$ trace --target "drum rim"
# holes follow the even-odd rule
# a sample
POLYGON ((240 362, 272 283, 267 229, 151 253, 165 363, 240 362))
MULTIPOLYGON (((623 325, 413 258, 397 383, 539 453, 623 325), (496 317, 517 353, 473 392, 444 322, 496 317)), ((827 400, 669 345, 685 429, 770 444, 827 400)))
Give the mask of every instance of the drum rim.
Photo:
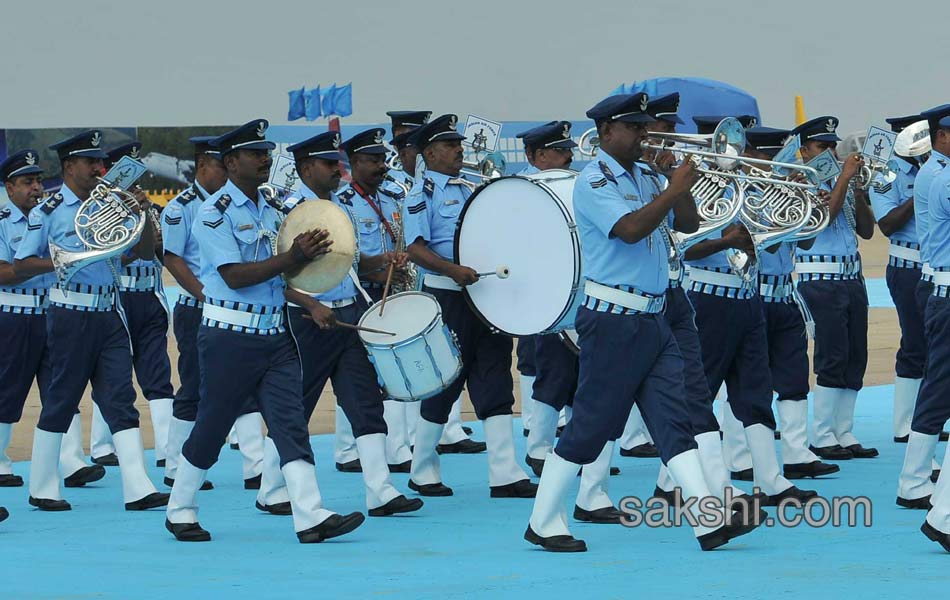
MULTIPOLYGON (((436 313, 433 318, 420 333, 415 335, 408 339, 398 342, 389 344, 369 342, 363 338, 362 331, 357 332, 361 342, 366 346, 383 349, 392 349, 407 345, 413 342, 419 337, 426 335, 434 329, 437 322, 442 321, 442 310, 437 298, 433 295, 423 291, 409 290, 388 296, 386 300, 389 302, 398 297, 410 295, 420 295, 425 296, 432 300, 436 307, 436 313)), ((357 323, 360 326, 364 326, 364 319, 372 312, 374 307, 378 307, 382 302, 382 300, 376 302, 365 311, 357 323)))
MULTIPOLYGON (((574 284, 572 288, 576 294, 580 289, 583 278, 582 269, 582 254, 575 220, 565 206, 563 201, 543 181, 532 179, 528 176, 516 175, 510 175, 494 179, 478 187, 475 191, 465 202, 460 212, 456 225, 453 242, 453 263, 461 265, 459 258, 459 250, 461 227, 465 214, 477 196, 492 183, 507 179, 518 179, 527 181, 543 189, 554 200, 556 205, 569 224, 569 231, 572 238, 575 242, 574 247, 575 260, 574 273, 574 284)), ((528 335, 543 335, 557 333, 561 329, 552 329, 562 322, 564 318, 574 303, 573 296, 567 301, 556 319, 547 327, 538 332, 531 334, 515 334, 507 331, 489 321, 486 317, 476 306, 467 290, 464 286, 461 291, 467 305, 483 324, 493 331, 511 337, 522 337, 528 335)), ((558 171, 574 171, 570 169, 558 169, 558 171)))

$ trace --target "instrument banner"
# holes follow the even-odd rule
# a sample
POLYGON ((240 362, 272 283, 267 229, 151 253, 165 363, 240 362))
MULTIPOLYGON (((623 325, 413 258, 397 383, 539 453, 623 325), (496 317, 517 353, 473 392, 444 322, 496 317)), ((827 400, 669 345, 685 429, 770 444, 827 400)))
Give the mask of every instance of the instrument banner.
POLYGON ((892 156, 897 134, 871 125, 861 154, 867 159, 872 162, 887 163, 892 156))
POLYGON ((471 148, 476 152, 492 152, 496 150, 498 145, 502 124, 469 114, 463 133, 467 139, 463 140, 463 144, 471 148))
POLYGON ((820 183, 826 182, 840 175, 841 171, 841 167, 835 155, 830 150, 826 150, 807 163, 807 166, 813 167, 818 173, 820 183))
POLYGON ((143 175, 149 170, 143 163, 128 156, 123 156, 103 177, 111 186, 119 188, 123 190, 127 190, 143 175))
POLYGON ((286 192, 295 192, 299 190, 301 183, 300 178, 296 170, 295 160, 289 156, 280 154, 275 157, 273 164, 269 181, 270 184, 286 192))

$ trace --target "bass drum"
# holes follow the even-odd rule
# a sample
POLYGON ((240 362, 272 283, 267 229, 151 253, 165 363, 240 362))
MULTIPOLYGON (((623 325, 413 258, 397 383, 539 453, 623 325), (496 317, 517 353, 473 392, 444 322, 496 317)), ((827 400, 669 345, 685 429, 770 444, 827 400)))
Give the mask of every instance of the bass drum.
POLYGON ((554 333, 572 327, 577 310, 583 299, 580 243, 574 220, 572 198, 577 172, 570 170, 549 170, 526 176, 503 177, 492 181, 477 190, 469 199, 460 213, 455 238, 455 262, 470 267, 480 273, 493 273, 500 267, 508 267, 509 276, 503 279, 493 275, 482 277, 478 282, 464 288, 465 297, 476 314, 491 328, 506 335, 517 336, 554 333))

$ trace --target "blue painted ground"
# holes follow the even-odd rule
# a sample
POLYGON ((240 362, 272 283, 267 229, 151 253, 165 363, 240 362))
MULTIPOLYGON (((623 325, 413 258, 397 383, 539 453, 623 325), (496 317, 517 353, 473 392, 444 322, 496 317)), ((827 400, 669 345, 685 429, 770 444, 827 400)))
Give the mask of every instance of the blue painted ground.
MULTIPOLYGON (((215 537, 210 544, 178 544, 163 528, 164 512, 128 513, 122 510, 119 474, 112 468, 104 480, 86 489, 66 490, 74 511, 63 513, 41 513, 28 508, 26 488, 0 488, 0 504, 12 509, 12 518, 0 525, 0 598, 245 598, 476 597, 622 598, 637 597, 780 597, 795 594, 808 598, 927 596, 947 591, 950 557, 918 532, 925 513, 896 508, 893 501, 904 448, 891 442, 890 385, 865 390, 860 397, 856 430, 865 444, 880 447, 883 456, 875 460, 843 462, 841 475, 811 484, 824 495, 867 495, 874 501, 872 527, 761 529, 715 552, 701 553, 689 530, 573 524, 573 532, 591 546, 587 554, 557 555, 541 552, 521 539, 531 508, 531 500, 489 500, 486 455, 443 457, 444 481, 455 488, 455 497, 426 499, 426 506, 414 516, 370 519, 360 530, 344 538, 306 547, 296 542, 290 518, 266 515, 254 510, 254 493, 241 488, 239 453, 225 449, 210 475, 217 489, 201 493, 201 522, 215 537)), ((313 437, 325 505, 339 512, 365 509, 361 475, 337 473, 332 466, 332 435, 313 437)), ((610 481, 614 501, 626 495, 648 496, 653 489, 658 460, 615 458, 623 473, 610 481)), ((405 491, 408 475, 394 475, 397 485, 405 491)), ((26 476, 29 465, 19 462, 15 471, 26 476)), ((152 479, 160 482, 161 470, 151 468, 152 479)), ((523 438, 517 437, 519 457, 524 455, 523 438)), ((476 438, 483 439, 477 422, 476 438)))

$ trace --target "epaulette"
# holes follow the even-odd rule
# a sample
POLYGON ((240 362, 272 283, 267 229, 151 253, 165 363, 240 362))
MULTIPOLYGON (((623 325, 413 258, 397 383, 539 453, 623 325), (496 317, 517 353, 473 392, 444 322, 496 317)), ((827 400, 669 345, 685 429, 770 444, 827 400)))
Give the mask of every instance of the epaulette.
POLYGON ((425 178, 423 185, 423 191, 427 196, 432 197, 434 193, 435 186, 434 181, 430 178, 425 178))
POLYGON ((405 191, 401 189, 398 191, 393 191, 383 188, 379 188, 379 192, 380 192, 396 200, 400 200, 406 197, 405 191))
POLYGON ((947 166, 947 162, 943 160, 939 159, 936 159, 936 160, 940 165, 941 167, 945 167, 947 166))
POLYGON ((51 214, 64 200, 62 193, 56 193, 44 202, 41 206, 41 210, 46 214, 51 214))
POLYGON ((341 204, 349 206, 353 206, 352 198, 355 196, 356 192, 351 188, 347 188, 342 192, 338 194, 338 198, 341 204))
POLYGON ((0 209, 0 220, 2 220, 7 218, 12 214, 10 208, 6 207, 2 209, 0 209))
POLYGON ((195 200, 198 196, 197 191, 192 187, 187 188, 178 195, 176 199, 180 204, 184 206, 195 200))
POLYGON ((228 194, 222 194, 214 204, 215 208, 217 208, 222 214, 226 211, 232 200, 228 194))
POLYGON ((607 164, 603 161, 599 161, 599 167, 605 178, 613 183, 618 183, 614 175, 607 164))
POLYGON ((394 178, 387 172, 384 176, 384 181, 389 181, 393 183, 398 183, 396 179, 394 178))

